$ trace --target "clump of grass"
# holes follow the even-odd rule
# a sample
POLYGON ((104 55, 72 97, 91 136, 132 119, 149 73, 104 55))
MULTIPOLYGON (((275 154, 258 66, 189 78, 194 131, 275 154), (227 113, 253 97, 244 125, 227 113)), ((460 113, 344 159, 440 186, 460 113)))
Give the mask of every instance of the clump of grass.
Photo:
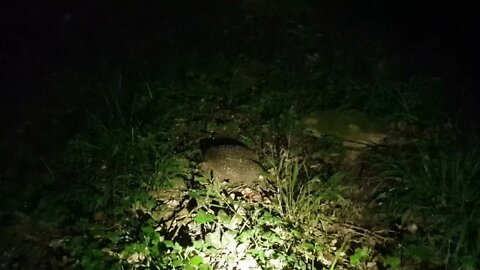
POLYGON ((320 225, 328 219, 324 212, 332 202, 342 204, 346 204, 347 200, 341 196, 341 182, 343 178, 340 173, 334 175, 329 179, 321 179, 317 176, 310 177, 312 178, 307 180, 308 174, 305 165, 299 162, 298 158, 290 156, 288 150, 282 150, 277 164, 273 169, 273 173, 275 177, 273 181, 275 190, 273 191, 276 196, 276 202, 275 206, 278 212, 284 219, 296 224, 308 227, 315 227, 320 225))
POLYGON ((478 195, 480 191, 480 145, 475 140, 445 139, 438 139, 431 142, 418 143, 415 152, 392 156, 383 164, 387 166, 383 174, 395 180, 395 186, 389 193, 385 200, 394 218, 399 219, 404 227, 412 233, 405 240, 405 250, 406 254, 418 260, 447 265, 454 268, 473 269, 469 267, 479 262, 475 258, 480 258, 480 233, 478 229, 480 225, 480 199, 478 195))

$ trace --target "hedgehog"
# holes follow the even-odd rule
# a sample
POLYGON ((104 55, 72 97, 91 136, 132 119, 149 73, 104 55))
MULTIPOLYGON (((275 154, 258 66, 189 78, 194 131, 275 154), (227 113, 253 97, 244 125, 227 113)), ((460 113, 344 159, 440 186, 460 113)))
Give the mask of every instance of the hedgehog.
POLYGON ((263 180, 264 170, 262 166, 260 165, 258 156, 247 147, 240 145, 233 145, 219 145, 211 146, 203 151, 203 161, 200 166, 202 171, 207 175, 212 176, 214 180, 222 182, 226 181, 228 186, 232 187, 241 186, 249 186, 257 184, 263 180))

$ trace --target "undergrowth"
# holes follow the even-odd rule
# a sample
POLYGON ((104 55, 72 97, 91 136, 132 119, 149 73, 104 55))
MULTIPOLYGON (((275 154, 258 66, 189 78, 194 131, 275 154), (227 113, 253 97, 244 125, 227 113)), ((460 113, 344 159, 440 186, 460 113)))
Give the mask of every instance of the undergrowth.
MULTIPOLYGON (((110 74, 105 82, 93 75, 78 86, 88 101, 77 106, 88 108, 88 119, 84 129, 69 139, 64 150, 54 159, 34 162, 45 167, 44 173, 28 174, 30 184, 13 195, 1 189, 2 207, 0 211, 2 234, 0 268, 15 269, 38 267, 61 269, 431 269, 441 267, 452 269, 476 269, 480 255, 479 183, 480 151, 477 139, 466 141, 453 131, 440 110, 443 98, 437 81, 414 79, 402 83, 373 68, 360 77, 348 76, 360 67, 347 64, 357 62, 338 52, 337 45, 330 52, 325 40, 312 29, 290 20, 271 21, 266 17, 264 23, 283 30, 271 34, 279 43, 263 45, 253 41, 263 38, 266 28, 241 39, 242 43, 259 45, 242 53, 218 52, 206 66, 190 65, 187 61, 180 77, 129 81, 123 73, 110 74), (225 188, 198 170, 202 160, 199 139, 223 137, 233 139, 248 146, 258 154, 268 176, 263 187, 225 188), (325 134, 304 125, 304 118, 324 110, 338 111, 341 117, 344 110, 360 110, 381 119, 386 130, 385 139, 376 145, 363 142, 353 147, 337 134, 325 134), (296 44, 295 49, 282 44, 296 44)), ((12 184, 18 175, 16 170, 1 172, 2 181, 12 184)), ((255 17, 247 17, 240 27, 258 27, 255 17)), ((349 122, 345 130, 358 132, 362 127, 349 122)), ((33 157, 26 151, 18 155, 27 160, 33 157)))
POLYGON ((382 155, 383 176, 391 181, 391 188, 382 199, 394 219, 405 229, 404 236, 404 246, 400 251, 415 262, 429 262, 454 268, 467 269, 475 269, 479 252, 480 236, 478 232, 479 220, 478 206, 480 202, 477 195, 480 188, 479 179, 480 175, 479 148, 477 140, 473 139, 461 139, 461 137, 448 137, 444 135, 436 138, 418 140, 409 147, 401 151, 382 155))

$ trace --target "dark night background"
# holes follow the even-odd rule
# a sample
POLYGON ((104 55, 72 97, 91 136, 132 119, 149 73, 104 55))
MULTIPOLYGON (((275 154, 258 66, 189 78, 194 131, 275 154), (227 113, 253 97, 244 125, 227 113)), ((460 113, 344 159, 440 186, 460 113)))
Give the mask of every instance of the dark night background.
MULTIPOLYGON (((186 54, 196 51, 203 53, 199 61, 218 51, 240 52, 249 48, 232 48, 236 43, 228 38, 237 38, 243 33, 227 36, 222 32, 224 27, 241 19, 240 11, 235 9, 236 1, 184 1, 180 4, 148 1, 140 5, 122 2, 115 3, 82 1, 77 3, 66 3, 62 1, 12 1, 2 6, 0 17, 2 30, 0 59, 1 63, 3 127, 12 127, 30 113, 35 114, 44 108, 62 106, 68 93, 55 93, 55 76, 66 76, 70 72, 95 72, 105 63, 125 67, 140 63, 161 68, 163 58, 170 53, 186 54)), ((437 76, 442 78, 448 88, 452 111, 459 111, 467 126, 472 126, 478 112, 477 102, 478 98, 479 46, 475 9, 470 5, 449 2, 441 3, 410 1, 403 0, 387 3, 380 1, 317 1, 307 22, 318 24, 319 31, 332 35, 337 33, 352 46, 380 46, 405 78, 412 76, 437 76)))

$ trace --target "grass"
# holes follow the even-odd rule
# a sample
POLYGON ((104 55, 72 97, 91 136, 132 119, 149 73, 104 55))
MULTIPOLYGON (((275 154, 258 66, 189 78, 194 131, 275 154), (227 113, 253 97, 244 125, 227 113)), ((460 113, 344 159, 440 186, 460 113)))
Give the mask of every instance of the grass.
MULTIPOLYGON (((91 269, 371 269, 375 267, 393 269, 475 269, 480 255, 479 238, 479 148, 477 139, 466 140, 444 124, 447 120, 438 108, 442 98, 436 80, 396 81, 383 73, 351 75, 357 68, 347 63, 366 62, 361 59, 344 59, 340 67, 325 44, 314 39, 314 30, 281 20, 286 32, 277 31, 273 40, 290 41, 299 46, 283 48, 270 57, 271 48, 260 43, 254 53, 232 57, 237 53, 218 53, 202 66, 185 64, 188 68, 179 76, 164 76, 158 79, 139 79, 124 73, 113 72, 103 79, 87 75, 77 86, 84 97, 71 107, 88 109, 88 119, 80 132, 66 141, 64 149, 42 162, 44 169, 29 175, 28 188, 18 188, 15 195, 2 191, 1 229, 2 237, 0 268, 20 269, 38 265, 55 268, 91 269), (224 189, 198 171, 201 158, 198 140, 212 137, 228 137, 238 140, 255 150, 270 176, 264 190, 224 189), (356 109, 378 117, 391 131, 381 146, 365 146, 354 165, 361 175, 344 170, 343 161, 352 153, 338 136, 305 129, 301 121, 312 112, 356 109)), ((0 174, 3 181, 14 185, 17 175, 8 170, 0 174)), ((266 28, 250 37, 261 40, 266 28)), ((28 162, 33 157, 26 151, 20 158, 28 162)), ((262 19, 268 26, 271 22, 267 17, 262 19)))
POLYGON ((294 224, 305 228, 322 227, 322 224, 328 220, 326 213, 329 208, 328 204, 330 203, 343 205, 347 203, 346 199, 341 196, 341 191, 343 179, 341 173, 335 174, 328 179, 321 179, 318 175, 312 176, 309 180, 305 164, 299 164, 298 157, 291 156, 287 150, 283 149, 280 153, 280 157, 274 159, 279 162, 272 168, 274 177, 272 194, 275 194, 275 211, 285 220, 294 224))
POLYGON ((385 176, 395 180, 394 189, 390 191, 385 199, 394 219, 398 219, 401 225, 408 229, 406 238, 411 241, 410 245, 405 247, 405 252, 420 260, 428 260, 453 267, 461 265, 462 269, 473 269, 478 255, 478 246, 479 236, 477 230, 479 223, 477 210, 478 204, 477 194, 480 187, 478 180, 480 167, 479 159, 479 150, 477 141, 472 139, 448 138, 443 137, 431 140, 422 140, 415 143, 416 150, 392 155, 385 164, 385 176))

